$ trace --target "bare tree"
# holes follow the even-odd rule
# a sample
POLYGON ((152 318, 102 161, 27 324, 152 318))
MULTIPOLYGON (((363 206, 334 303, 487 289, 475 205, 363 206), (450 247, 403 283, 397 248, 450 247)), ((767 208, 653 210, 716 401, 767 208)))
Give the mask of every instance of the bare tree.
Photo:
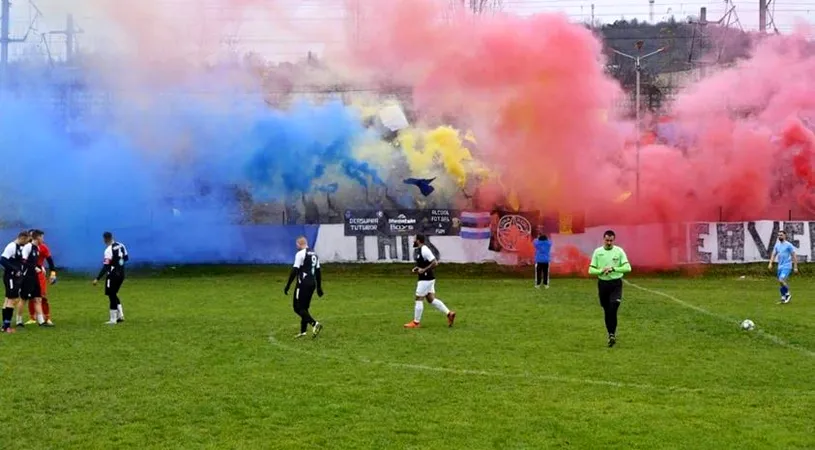
POLYGON ((501 10, 503 6, 503 0, 451 0, 451 3, 455 6, 460 6, 465 7, 477 14, 487 13, 501 10))

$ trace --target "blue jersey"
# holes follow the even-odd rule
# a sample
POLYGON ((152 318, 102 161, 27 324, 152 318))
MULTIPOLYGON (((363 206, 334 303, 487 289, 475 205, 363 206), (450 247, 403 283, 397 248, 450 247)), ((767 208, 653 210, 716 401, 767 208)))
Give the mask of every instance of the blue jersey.
POLYGON ((788 241, 778 241, 774 247, 774 251, 776 254, 779 269, 792 267, 792 258, 795 251, 795 247, 788 241))
POLYGON ((534 240, 535 254, 535 263, 550 263, 550 255, 552 244, 550 240, 541 241, 543 240, 536 239, 534 240))

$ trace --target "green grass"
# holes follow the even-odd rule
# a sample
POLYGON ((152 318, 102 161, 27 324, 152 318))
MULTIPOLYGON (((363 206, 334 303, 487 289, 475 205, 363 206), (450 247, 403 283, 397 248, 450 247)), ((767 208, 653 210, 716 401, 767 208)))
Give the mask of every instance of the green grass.
POLYGON ((85 280, 66 278, 52 289, 55 329, 28 329, 0 338, 6 444, 14 448, 59 449, 159 448, 498 449, 593 448, 606 449, 778 449, 815 448, 815 335, 815 278, 794 278, 792 304, 779 307, 773 278, 754 269, 695 278, 632 278, 636 285, 672 296, 711 313, 697 311, 664 296, 627 286, 621 310, 618 347, 608 349, 593 280, 556 278, 550 291, 536 290, 516 272, 495 274, 486 269, 439 268, 438 296, 459 312, 456 328, 448 329, 440 313, 426 305, 423 330, 404 330, 401 325, 412 317, 414 280, 401 265, 355 267, 325 266, 326 296, 313 302, 312 313, 327 326, 318 340, 293 340, 298 322, 282 289, 286 271, 273 268, 202 268, 147 271, 128 280, 121 293, 128 322, 108 329, 106 298, 85 280), (742 333, 737 324, 746 317, 755 321, 760 330, 742 333), (739 280, 737 273, 753 274, 739 280))

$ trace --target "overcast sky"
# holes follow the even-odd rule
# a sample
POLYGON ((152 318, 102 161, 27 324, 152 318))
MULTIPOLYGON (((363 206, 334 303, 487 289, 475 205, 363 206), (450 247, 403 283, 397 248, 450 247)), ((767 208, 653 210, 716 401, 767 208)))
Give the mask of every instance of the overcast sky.
MULTIPOLYGON (((65 41, 63 36, 48 34, 48 31, 65 29, 66 15, 70 12, 74 13, 77 23, 85 32, 77 41, 83 49, 115 48, 115 33, 110 22, 91 8, 88 0, 13 0, 12 27, 14 37, 22 37, 33 22, 33 32, 29 33, 27 45, 12 44, 11 53, 13 57, 26 53, 45 55, 49 50, 56 59, 64 58, 65 41), (38 17, 32 1, 43 14, 38 17)), ((649 20, 649 5, 647 0, 504 0, 504 11, 525 15, 543 12, 561 12, 567 14, 576 22, 588 22, 592 16, 592 3, 595 20, 606 24, 622 18, 649 20)), ((311 50, 319 53, 322 49, 321 44, 290 36, 267 25, 264 19, 250 16, 235 18, 233 28, 243 42, 240 50, 255 50, 275 60, 294 60, 311 50)), ((708 7, 708 20, 718 20, 724 15, 727 5, 723 2, 707 2, 696 0, 685 2, 654 0, 654 18, 657 22, 673 15, 678 19, 698 14, 701 6, 708 7)), ((815 0, 782 0, 773 8, 776 27, 783 33, 790 33, 798 22, 810 23, 815 19, 815 0)), ((311 0, 275 0, 290 4, 289 8, 299 21, 306 23, 324 22, 341 25, 343 13, 342 0, 337 0, 336 8, 315 7, 311 0)), ((758 0, 749 3, 735 1, 737 16, 731 16, 731 22, 737 18, 744 29, 756 30, 758 26, 758 0)), ((209 0, 157 0, 167 5, 192 4, 200 8, 209 0)))

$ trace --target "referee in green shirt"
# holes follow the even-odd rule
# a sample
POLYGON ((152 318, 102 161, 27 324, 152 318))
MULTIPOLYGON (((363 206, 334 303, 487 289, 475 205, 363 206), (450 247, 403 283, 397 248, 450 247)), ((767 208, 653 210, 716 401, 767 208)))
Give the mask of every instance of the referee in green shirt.
POLYGON ((604 310, 605 322, 608 333, 608 346, 613 347, 616 342, 617 314, 622 298, 623 285, 622 278, 625 273, 629 273, 632 269, 626 254, 622 248, 614 245, 616 236, 613 230, 607 230, 604 234, 604 245, 596 249, 593 253, 589 269, 589 275, 598 276, 598 291, 600 303, 604 310))

